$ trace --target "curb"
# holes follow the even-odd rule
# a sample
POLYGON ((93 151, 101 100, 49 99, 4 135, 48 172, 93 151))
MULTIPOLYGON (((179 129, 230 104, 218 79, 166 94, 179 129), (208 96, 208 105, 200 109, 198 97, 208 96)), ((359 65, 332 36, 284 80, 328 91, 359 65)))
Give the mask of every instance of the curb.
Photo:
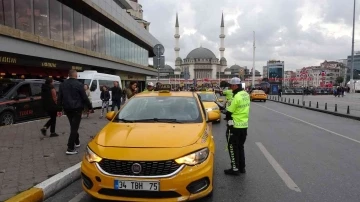
POLYGON ((274 102, 282 103, 283 104, 300 108, 302 108, 306 109, 323 113, 330 114, 332 115, 341 117, 351 119, 360 121, 360 117, 356 116, 349 115, 347 114, 343 114, 335 112, 325 110, 309 107, 299 105, 295 104, 288 103, 275 100, 270 99, 268 98, 267 100, 274 102))
POLYGON ((65 170, 46 180, 33 187, 28 190, 21 193, 5 201, 6 202, 41 202, 53 195, 73 182, 79 179, 80 177, 80 172, 81 162, 65 170))

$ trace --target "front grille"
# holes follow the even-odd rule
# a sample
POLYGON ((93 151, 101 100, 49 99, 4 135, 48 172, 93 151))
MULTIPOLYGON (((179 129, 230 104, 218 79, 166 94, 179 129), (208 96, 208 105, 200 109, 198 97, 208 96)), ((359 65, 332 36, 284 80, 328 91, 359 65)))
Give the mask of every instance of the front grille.
POLYGON ((181 165, 177 164, 174 160, 162 161, 125 161, 117 160, 103 159, 98 163, 101 168, 101 169, 110 174, 117 175, 141 176, 156 176, 167 175, 172 173, 179 169, 181 165), (134 163, 137 163, 141 165, 141 172, 137 174, 133 173, 131 168, 134 163))
POLYGON ((110 196, 120 197, 139 198, 176 198, 181 196, 180 194, 174 191, 137 191, 123 190, 119 190, 107 189, 103 188, 98 191, 99 194, 110 196))

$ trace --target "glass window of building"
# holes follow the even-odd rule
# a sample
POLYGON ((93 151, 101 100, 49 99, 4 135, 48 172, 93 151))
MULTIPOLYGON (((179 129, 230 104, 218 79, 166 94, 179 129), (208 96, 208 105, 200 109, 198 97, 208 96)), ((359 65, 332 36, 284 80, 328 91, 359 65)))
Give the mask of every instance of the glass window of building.
POLYGON ((63 12, 62 17, 63 15, 63 35, 64 43, 70 44, 74 44, 74 38, 73 25, 74 20, 73 15, 73 10, 69 7, 63 4, 63 9, 62 7, 63 12))
POLYGON ((91 28, 91 49, 92 51, 99 52, 98 40, 99 34, 99 27, 97 22, 96 21, 92 21, 91 28))
POLYGON ((128 41, 125 37, 124 39, 124 42, 122 48, 123 46, 124 54, 124 60, 127 61, 128 61, 128 41))
POLYGON ((61 8, 62 7, 60 2, 56 0, 49 0, 50 4, 49 6, 50 14, 50 38, 54 40, 61 41, 62 41, 62 20, 61 13, 62 15, 61 8))
POLYGON ((76 46, 80 47, 84 47, 83 41, 84 43, 83 36, 83 29, 82 14, 78 13, 79 12, 74 11, 74 38, 75 42, 74 42, 76 46))
POLYGON ((7 0, 3 0, 3 5, 4 19, 4 23, 5 25, 13 28, 15 27, 14 22, 14 8, 13 1, 7 0))
POLYGON ((5 22, 4 17, 3 2, 3 1, 4 0, 0 0, 0 24, 3 25, 4 25, 4 20, 5 22))
POLYGON ((105 27, 99 24, 99 41, 98 39, 99 45, 99 52, 105 54, 106 50, 105 34, 105 27))
POLYGON ((84 16, 83 17, 83 28, 84 28, 83 32, 84 48, 90 50, 91 50, 91 20, 88 18, 84 16))
POLYGON ((33 17, 34 15, 34 33, 37 35, 44 37, 49 38, 49 9, 48 0, 34 0, 33 9, 34 7, 33 17))
POLYGON ((116 48, 115 46, 116 53, 116 57, 120 59, 120 52, 121 42, 120 35, 116 34, 116 48))
POLYGON ((115 49, 116 45, 115 42, 116 44, 116 35, 115 33, 111 31, 111 56, 116 57, 116 47, 115 49))
POLYGON ((111 34, 110 30, 105 28, 105 32, 106 46, 106 55, 109 55, 110 57, 111 53, 111 34))
POLYGON ((120 59, 124 60, 125 56, 124 48, 125 40, 121 35, 120 38, 121 43, 120 50, 120 59))
POLYGON ((33 33, 33 27, 31 2, 33 1, 29 0, 15 0, 15 15, 16 29, 17 29, 31 33, 33 33))

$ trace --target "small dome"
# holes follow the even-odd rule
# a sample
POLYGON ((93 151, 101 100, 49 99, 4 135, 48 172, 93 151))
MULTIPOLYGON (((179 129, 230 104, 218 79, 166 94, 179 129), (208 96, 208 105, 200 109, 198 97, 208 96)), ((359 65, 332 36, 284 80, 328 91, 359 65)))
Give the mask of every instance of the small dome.
POLYGON ((233 65, 229 68, 232 69, 240 69, 241 67, 240 66, 235 64, 236 65, 233 65))
POLYGON ((206 48, 200 47, 201 48, 197 48, 193 50, 188 54, 186 58, 203 59, 216 59, 216 57, 214 53, 210 50, 206 48))
POLYGON ((227 68, 223 71, 226 72, 231 72, 231 69, 229 68, 227 68))
POLYGON ((182 59, 179 57, 177 57, 175 61, 178 62, 178 61, 182 62, 182 59))
POLYGON ((165 64, 164 69, 169 69, 173 70, 173 69, 170 65, 166 65, 165 64))
POLYGON ((225 61, 226 62, 227 61, 226 58, 222 57, 220 60, 220 62, 225 61))
POLYGON ((176 69, 175 67, 175 71, 180 71, 181 73, 181 68, 177 67, 176 69))

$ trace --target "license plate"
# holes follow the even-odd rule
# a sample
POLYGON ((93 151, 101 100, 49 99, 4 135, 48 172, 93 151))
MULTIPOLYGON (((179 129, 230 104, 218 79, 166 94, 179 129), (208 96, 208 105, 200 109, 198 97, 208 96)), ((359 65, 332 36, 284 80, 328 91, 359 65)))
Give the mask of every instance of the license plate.
POLYGON ((115 180, 114 183, 114 189, 119 190, 131 190, 150 191, 159 191, 160 189, 160 183, 157 181, 131 181, 119 180, 115 180))

